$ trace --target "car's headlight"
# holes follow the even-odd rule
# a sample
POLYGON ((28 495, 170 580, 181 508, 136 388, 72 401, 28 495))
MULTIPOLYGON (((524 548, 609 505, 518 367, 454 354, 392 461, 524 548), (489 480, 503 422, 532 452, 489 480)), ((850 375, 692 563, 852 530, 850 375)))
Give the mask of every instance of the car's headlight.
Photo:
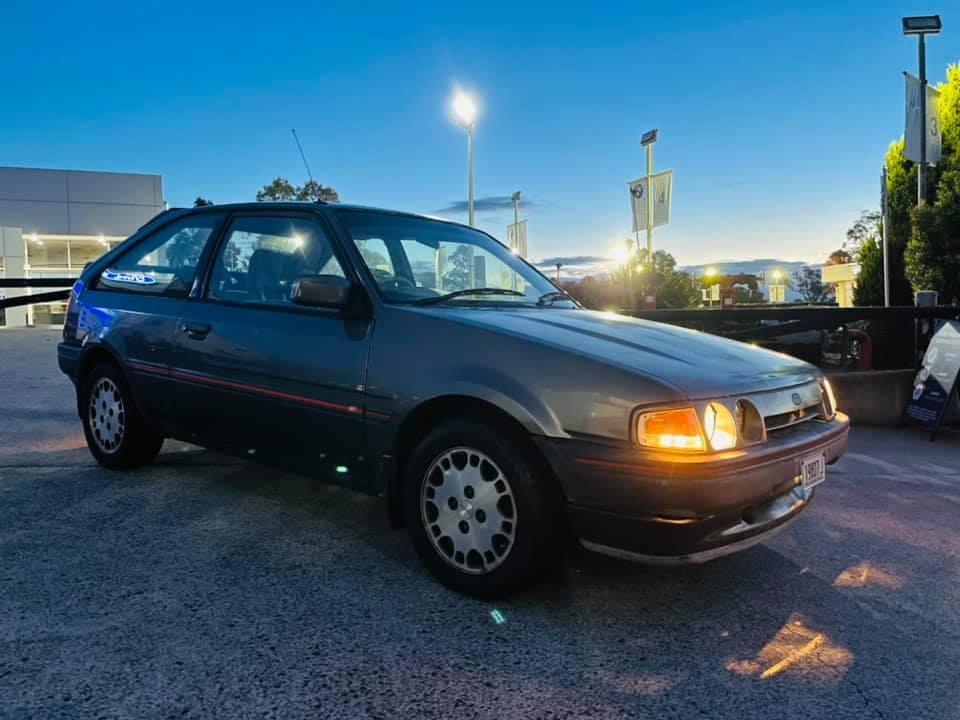
POLYGON ((637 422, 637 437, 639 445, 650 448, 700 452, 705 449, 704 439, 696 411, 692 408, 684 408, 640 413, 637 422))
POLYGON ((836 414, 837 408, 836 398, 831 384, 828 379, 824 378, 822 383, 829 406, 826 408, 827 412, 827 419, 831 419, 836 414))
POLYGON ((712 449, 717 451, 731 449, 737 445, 737 427, 733 416, 726 407, 718 403, 711 403, 704 409, 704 433, 712 449))

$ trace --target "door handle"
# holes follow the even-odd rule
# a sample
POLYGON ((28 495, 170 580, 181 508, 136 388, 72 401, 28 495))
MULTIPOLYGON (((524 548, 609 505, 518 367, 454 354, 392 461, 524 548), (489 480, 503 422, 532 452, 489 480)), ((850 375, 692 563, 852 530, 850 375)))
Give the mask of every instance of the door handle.
POLYGON ((193 339, 199 340, 203 340, 211 330, 211 325, 207 323, 185 322, 183 328, 187 335, 193 339))

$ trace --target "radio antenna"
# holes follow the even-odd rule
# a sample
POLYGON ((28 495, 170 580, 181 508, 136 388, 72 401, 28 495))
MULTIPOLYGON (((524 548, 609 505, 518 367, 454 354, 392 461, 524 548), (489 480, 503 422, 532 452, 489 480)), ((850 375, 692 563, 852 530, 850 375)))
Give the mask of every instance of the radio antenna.
POLYGON ((292 128, 291 131, 295 140, 297 147, 307 172, 309 180, 312 182, 313 180, 312 174, 303 151, 295 129, 292 128))

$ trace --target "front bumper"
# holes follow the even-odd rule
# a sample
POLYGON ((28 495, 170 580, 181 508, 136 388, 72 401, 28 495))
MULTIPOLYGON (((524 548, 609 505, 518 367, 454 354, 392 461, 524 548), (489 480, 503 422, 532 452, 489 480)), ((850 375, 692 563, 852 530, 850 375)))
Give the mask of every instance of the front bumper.
POLYGON ((76 384, 78 380, 78 376, 80 356, 83 350, 82 346, 65 342, 60 342, 57 347, 58 353, 58 364, 61 371, 65 374, 76 384))
POLYGON ((811 454, 824 451, 828 463, 834 462, 846 449, 850 421, 840 412, 831 422, 808 422, 776 433, 763 445, 712 455, 681 457, 645 452, 633 447, 610 446, 592 442, 538 438, 537 443, 557 474, 567 498, 568 514, 574 531, 586 548, 621 557, 657 563, 701 562, 748 547, 785 528, 811 502, 814 492, 801 489, 800 459, 811 454))

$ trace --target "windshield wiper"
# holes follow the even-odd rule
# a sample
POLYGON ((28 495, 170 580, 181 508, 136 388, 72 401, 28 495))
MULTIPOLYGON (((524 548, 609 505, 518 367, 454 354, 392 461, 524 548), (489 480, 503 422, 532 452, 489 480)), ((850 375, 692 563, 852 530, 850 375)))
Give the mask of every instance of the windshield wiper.
POLYGON ((559 300, 573 301, 572 299, 566 291, 558 290, 556 291, 551 291, 544 294, 537 300, 536 305, 539 306, 545 306, 559 300))
POLYGON ((498 288, 473 288, 454 291, 443 295, 416 300, 413 304, 422 305, 426 305, 440 303, 460 296, 469 295, 504 295, 525 297, 525 293, 514 290, 498 288))

